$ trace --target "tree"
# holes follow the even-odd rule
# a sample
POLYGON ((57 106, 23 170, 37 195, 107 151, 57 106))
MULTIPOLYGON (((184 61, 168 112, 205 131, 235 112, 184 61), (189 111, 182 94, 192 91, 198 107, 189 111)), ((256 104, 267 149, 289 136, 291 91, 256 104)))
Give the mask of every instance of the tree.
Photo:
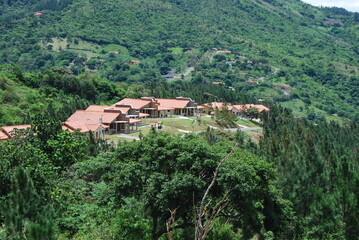
POLYGON ((224 158, 220 161, 215 170, 210 184, 207 188, 202 198, 199 209, 197 212, 197 216, 195 228, 195 240, 204 240, 207 236, 209 232, 212 227, 213 222, 217 219, 218 215, 221 214, 226 206, 227 196, 226 194, 211 210, 212 214, 206 213, 208 212, 204 209, 209 207, 209 203, 206 203, 208 195, 216 182, 219 172, 220 167, 230 158, 233 153, 235 148, 240 144, 237 142, 229 154, 224 158), (206 220, 202 219, 205 217, 206 220))
POLYGON ((60 170, 62 170, 74 163, 80 160, 84 157, 86 149, 84 138, 81 136, 72 134, 68 131, 63 131, 61 128, 61 123, 53 119, 38 115, 33 121, 32 128, 35 134, 34 143, 42 150, 46 153, 50 160, 52 164, 60 170))
MULTIPOLYGON (((228 154, 227 147, 218 148, 210 147, 206 141, 193 135, 189 135, 182 137, 173 136, 163 133, 152 133, 141 141, 128 143, 121 143, 112 158, 106 160, 108 172, 104 177, 113 190, 115 199, 115 204, 120 206, 124 204, 124 199, 128 197, 135 198, 144 202, 145 216, 152 221, 152 239, 157 239, 167 231, 166 223, 171 215, 169 210, 175 211, 175 223, 171 225, 171 231, 182 228, 194 228, 195 223, 193 207, 199 207, 206 188, 213 179, 213 173, 221 158, 228 154)), ((280 192, 273 185, 275 175, 269 164, 249 153, 234 148, 235 153, 224 165, 213 188, 206 196, 214 202, 224 200, 226 207, 226 211, 220 211, 220 217, 233 220, 236 226, 242 228, 247 235, 268 231, 272 231, 279 235, 284 233, 291 215, 290 206, 285 200, 281 199, 280 192), (275 226, 266 223, 269 221, 277 221, 275 226)), ((93 161, 101 161, 99 157, 93 161)), ((211 214, 211 210, 207 209, 208 213, 211 214)))
POLYGON ((258 108, 252 107, 248 108, 246 111, 246 115, 250 117, 251 119, 255 118, 258 118, 260 114, 258 108))
POLYGON ((12 133, 12 138, 6 141, 0 142, 0 179, 2 184, 0 186, 0 198, 6 198, 11 192, 11 182, 13 182, 12 178, 15 174, 17 168, 22 168, 26 169, 27 173, 30 174, 38 195, 45 199, 49 200, 49 197, 46 193, 52 189, 54 180, 57 176, 54 172, 54 166, 49 162, 48 157, 36 144, 33 144, 34 140, 34 133, 28 129, 26 130, 17 130, 12 133))
POLYGON ((358 235, 359 223, 357 219, 359 198, 357 193, 359 165, 357 147, 359 132, 357 124, 352 124, 348 126, 340 126, 334 123, 318 122, 314 123, 304 119, 296 118, 286 109, 275 106, 268 115, 263 115, 264 129, 264 135, 260 143, 261 153, 277 167, 279 174, 278 186, 283 187, 284 196, 293 202, 294 208, 302 224, 297 232, 302 234, 303 238, 334 239, 355 239, 358 235))
POLYGON ((223 61, 224 61, 228 58, 224 55, 222 54, 218 54, 213 57, 216 61, 220 62, 223 61))
POLYGON ((7 239, 18 239, 23 240, 27 239, 36 240, 51 240, 55 239, 54 230, 54 224, 51 215, 51 208, 45 204, 37 193, 34 187, 33 182, 26 171, 22 168, 17 168, 12 179, 12 193, 1 208, 1 215, 4 216, 7 239))
POLYGON ((215 113, 215 119, 218 124, 223 127, 235 127, 237 126, 235 122, 237 118, 236 117, 230 110, 229 111, 227 105, 224 106, 220 108, 216 108, 214 111, 215 113))

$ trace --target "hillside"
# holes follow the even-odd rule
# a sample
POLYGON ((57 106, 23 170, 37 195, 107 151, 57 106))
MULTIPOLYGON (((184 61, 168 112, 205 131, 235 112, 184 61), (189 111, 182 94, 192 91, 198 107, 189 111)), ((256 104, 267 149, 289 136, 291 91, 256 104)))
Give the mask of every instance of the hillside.
POLYGON ((359 119, 357 110, 359 103, 358 93, 359 57, 359 15, 339 8, 319 8, 294 0, 289 1, 275 0, 228 0, 224 1, 206 0, 153 0, 149 1, 137 0, 132 1, 110 0, 89 1, 83 0, 64 1, 45 0, 41 1, 0 1, 2 8, 0 19, 6 24, 1 25, 0 47, 0 63, 16 63, 30 71, 44 71, 55 66, 68 68, 76 75, 85 71, 95 73, 113 81, 129 83, 164 80, 160 76, 171 70, 178 72, 178 77, 190 73, 186 79, 195 83, 202 82, 222 81, 240 91, 246 91, 259 98, 266 98, 281 102, 286 106, 291 108, 300 116, 310 115, 314 118, 338 119, 338 116, 354 119, 359 119), (232 51, 224 58, 204 58, 211 48, 232 51), (129 60, 141 60, 140 66, 130 66, 129 60), (42 12, 41 17, 35 17, 34 12, 42 12), (193 66, 193 71, 186 70, 193 66))
POLYGON ((359 239, 359 13, 352 13, 340 8, 318 8, 296 0, 0 0, 0 239, 61 240, 125 239, 130 240, 205 240, 260 240, 359 239), (192 100, 163 100, 180 96, 189 97, 198 103, 221 102, 213 104, 226 106, 222 111, 205 106, 202 110, 205 116, 198 117, 192 100), (262 113, 258 122, 259 109, 236 104, 262 104, 271 109, 262 113), (124 98, 138 98, 151 95, 156 98, 138 101, 126 99, 116 108, 109 107, 124 98), (140 118, 140 110, 155 117, 173 115, 168 118, 140 118), (238 118, 244 111, 251 120, 238 118), (182 102, 179 109, 174 103, 182 102), (114 134, 123 131, 130 134, 114 134), (131 134, 126 127, 134 130, 131 134))

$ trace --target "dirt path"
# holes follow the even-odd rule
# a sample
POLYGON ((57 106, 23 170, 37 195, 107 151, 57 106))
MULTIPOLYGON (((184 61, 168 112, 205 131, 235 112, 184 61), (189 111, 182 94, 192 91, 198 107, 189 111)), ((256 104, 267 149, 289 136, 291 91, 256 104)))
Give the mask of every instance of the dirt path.
POLYGON ((117 137, 122 138, 135 140, 139 140, 141 139, 137 136, 128 135, 124 134, 121 134, 117 137))
POLYGON ((183 75, 185 76, 183 77, 188 77, 188 76, 194 69, 194 67, 189 67, 183 75))

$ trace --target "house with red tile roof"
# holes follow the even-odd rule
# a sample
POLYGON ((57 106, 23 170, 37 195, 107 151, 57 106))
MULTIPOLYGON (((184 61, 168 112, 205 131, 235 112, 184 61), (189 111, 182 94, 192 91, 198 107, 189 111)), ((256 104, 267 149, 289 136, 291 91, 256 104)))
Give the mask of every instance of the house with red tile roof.
POLYGON ((225 85, 225 83, 223 82, 212 82, 213 85, 225 85))
POLYGON ((136 60, 133 60, 129 61, 129 64, 132 65, 137 65, 141 63, 141 61, 136 60))
POLYGON ((8 140, 9 138, 9 137, 5 132, 1 131, 0 132, 0 141, 8 140))
POLYGON ((122 133, 127 133, 133 130, 138 129, 138 123, 141 123, 140 117, 147 117, 146 113, 141 115, 130 106, 121 106, 119 107, 113 106, 95 105, 91 105, 85 110, 78 110, 65 121, 64 125, 73 131, 78 130, 84 133, 89 134, 89 132, 93 132, 96 137, 101 137, 105 134, 122 133))
POLYGON ((168 114, 172 112, 171 111, 176 115, 189 116, 195 116, 197 113, 197 103, 196 103, 190 98, 181 97, 177 97, 174 99, 164 99, 156 98, 156 99, 158 103, 158 110, 162 115, 166 115, 166 110, 168 114))
POLYGON ((119 107, 128 107, 133 111, 130 113, 139 115, 139 113, 142 113, 141 116, 148 116, 143 114, 148 114, 149 117, 156 117, 157 103, 154 98, 150 97, 148 98, 135 99, 129 98, 125 98, 112 106, 119 107))
POLYGON ((264 106, 265 105, 252 104, 232 105, 221 102, 212 102, 210 103, 205 103, 198 107, 201 113, 210 114, 214 114, 216 110, 220 110, 224 108, 225 108, 230 111, 235 115, 239 117, 240 116, 245 116, 248 109, 251 108, 257 108, 259 112, 265 111, 269 111, 270 109, 264 106))
POLYGON ((150 97, 143 97, 140 99, 134 99, 126 98, 122 100, 114 105, 116 107, 123 107, 127 106, 138 111, 139 114, 147 114, 151 117, 168 117, 174 114, 179 115, 190 116, 194 116, 197 111, 197 104, 191 98, 178 97, 174 99, 165 99, 150 97))
POLYGON ((246 111, 250 108, 254 108, 258 109, 259 114, 260 113, 264 111, 268 111, 271 110, 263 105, 255 104, 243 104, 241 105, 233 105, 232 111, 235 115, 239 116, 245 114, 246 111))
POLYGON ((202 104, 202 105, 198 107, 201 113, 209 114, 213 113, 214 115, 215 110, 220 110, 224 108, 224 107, 228 109, 229 110, 231 110, 231 105, 228 104, 223 102, 210 102, 212 103, 208 103, 202 104))
POLYGON ((8 140, 9 138, 13 137, 14 131, 15 130, 26 129, 31 128, 31 125, 16 125, 12 126, 6 126, 0 127, 0 141, 8 140))

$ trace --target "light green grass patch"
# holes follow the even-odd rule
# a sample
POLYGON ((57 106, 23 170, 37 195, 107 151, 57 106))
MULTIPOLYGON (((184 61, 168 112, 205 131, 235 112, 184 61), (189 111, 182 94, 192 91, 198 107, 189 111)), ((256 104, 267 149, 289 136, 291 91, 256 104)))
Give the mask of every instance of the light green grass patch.
POLYGON ((336 115, 329 115, 331 116, 326 116, 325 118, 328 122, 333 121, 338 123, 339 124, 349 124, 350 122, 350 120, 346 118, 340 117, 336 115))
POLYGON ((305 108, 305 104, 302 100, 298 99, 294 99, 286 102, 281 102, 280 105, 284 107, 292 110, 294 114, 301 117, 306 115, 305 108))
POLYGON ((43 48, 47 48, 49 45, 53 45, 52 50, 57 52, 63 50, 65 50, 75 52, 81 54, 87 58, 91 58, 98 57, 99 54, 96 52, 100 47, 100 45, 90 42, 78 39, 76 39, 77 44, 74 43, 74 41, 70 41, 69 42, 67 38, 51 38, 51 41, 47 42, 41 42, 40 44, 43 48))
POLYGON ((173 47, 175 48, 168 48, 169 51, 172 51, 172 53, 182 53, 183 52, 183 48, 177 47, 173 47))
POLYGON ((100 51, 97 52, 101 52, 103 50, 107 52, 107 53, 110 52, 117 52, 121 55, 129 55, 129 52, 127 48, 120 45, 114 44, 110 44, 98 50, 100 51))
POLYGON ((242 125, 249 127, 256 127, 260 126, 260 123, 254 122, 256 121, 252 121, 248 119, 246 119, 238 118, 236 122, 237 124, 242 125))

